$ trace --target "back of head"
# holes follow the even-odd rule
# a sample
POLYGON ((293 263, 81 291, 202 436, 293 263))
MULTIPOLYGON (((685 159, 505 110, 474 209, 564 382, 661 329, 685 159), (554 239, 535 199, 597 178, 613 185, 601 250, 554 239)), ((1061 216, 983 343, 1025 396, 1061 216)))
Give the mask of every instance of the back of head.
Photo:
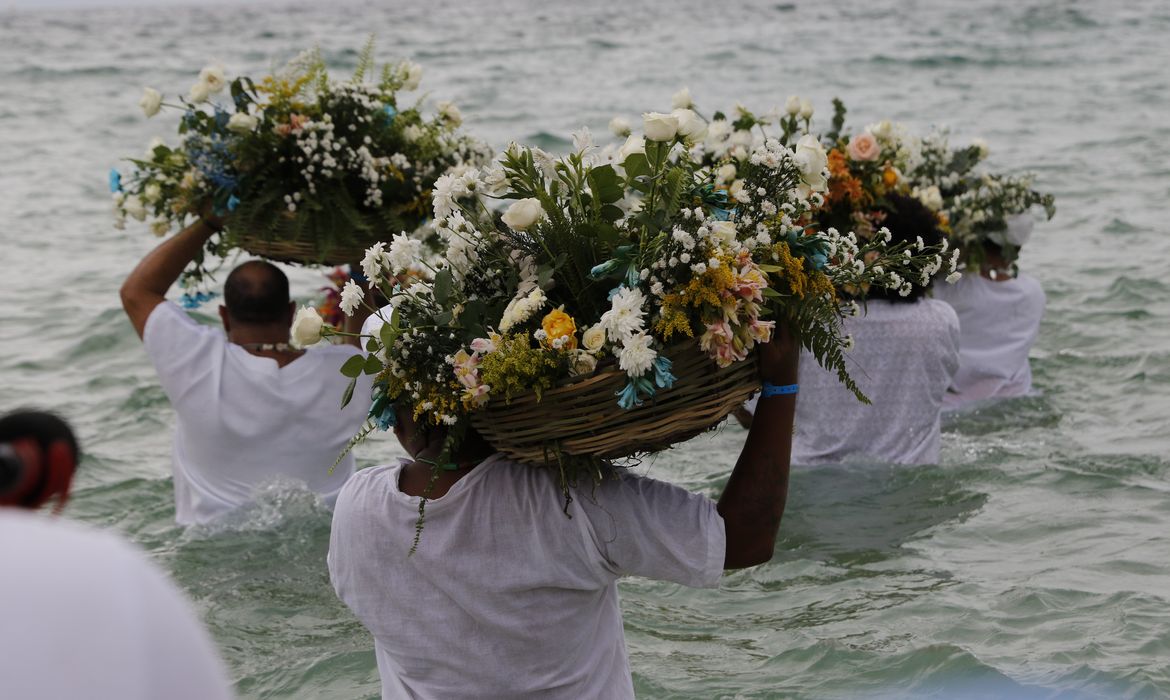
POLYGON ((67 423, 57 416, 46 412, 23 410, 0 417, 0 448, 5 448, 0 465, 0 506, 11 505, 34 509, 39 507, 54 497, 58 499, 58 508, 63 507, 67 498, 78 458, 79 448, 75 435, 67 423))
POLYGON ((224 289, 225 306, 230 317, 234 322, 249 325, 267 325, 289 320, 289 281, 284 272, 269 262, 257 260, 244 263, 233 269, 225 282, 224 289))
MULTIPOLYGON (((886 198, 887 205, 882 208, 885 217, 881 224, 889 230, 892 237, 890 244, 905 243, 916 245, 917 239, 921 238, 926 246, 933 246, 941 244, 945 236, 939 225, 938 216, 930 209, 916 198, 903 195, 891 195, 886 198)), ((898 291, 874 288, 869 293, 869 298, 911 303, 918 301, 928 288, 911 280, 911 292, 903 297, 898 291)))

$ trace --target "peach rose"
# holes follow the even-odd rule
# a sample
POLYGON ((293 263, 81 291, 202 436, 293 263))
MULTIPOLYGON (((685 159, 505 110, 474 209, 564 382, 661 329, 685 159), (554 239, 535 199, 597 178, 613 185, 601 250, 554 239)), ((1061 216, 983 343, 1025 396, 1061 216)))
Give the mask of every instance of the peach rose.
POLYGON ((880 154, 880 148, 875 137, 868 132, 864 132, 854 137, 848 143, 847 150, 850 158, 856 161, 872 161, 878 158, 880 154))

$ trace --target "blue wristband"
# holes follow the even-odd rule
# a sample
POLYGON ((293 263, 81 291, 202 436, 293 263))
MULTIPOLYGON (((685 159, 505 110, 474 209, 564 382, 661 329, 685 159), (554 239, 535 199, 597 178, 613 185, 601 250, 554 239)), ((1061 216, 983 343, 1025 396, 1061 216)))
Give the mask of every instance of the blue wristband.
POLYGON ((781 385, 775 385, 767 382, 763 382, 761 390, 761 398, 766 398, 775 396, 792 395, 797 394, 799 390, 799 384, 781 385))

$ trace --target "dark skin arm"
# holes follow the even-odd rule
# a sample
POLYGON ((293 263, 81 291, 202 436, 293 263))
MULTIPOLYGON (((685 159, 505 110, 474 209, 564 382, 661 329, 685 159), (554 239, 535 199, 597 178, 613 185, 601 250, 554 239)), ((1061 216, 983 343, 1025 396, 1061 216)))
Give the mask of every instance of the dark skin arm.
MULTIPOLYGON (((765 563, 772 558, 777 534, 787 498, 793 425, 796 401, 795 395, 760 398, 745 444, 716 507, 724 521, 726 533, 725 569, 738 569, 765 563)), ((763 381, 778 385, 796 384, 799 346, 786 329, 778 327, 772 342, 759 346, 760 377, 763 381)))
POLYGON ((123 307, 138 335, 142 339, 147 319, 155 308, 165 300, 166 292, 217 229, 212 225, 201 219, 174 236, 164 241, 142 259, 126 279, 121 287, 120 295, 123 307))

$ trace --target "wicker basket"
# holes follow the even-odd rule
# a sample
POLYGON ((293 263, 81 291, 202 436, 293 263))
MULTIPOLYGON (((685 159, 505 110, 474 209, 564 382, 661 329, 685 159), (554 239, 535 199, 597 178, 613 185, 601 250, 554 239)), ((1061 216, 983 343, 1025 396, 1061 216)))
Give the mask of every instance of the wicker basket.
POLYGON ((746 360, 721 369, 691 341, 668 349, 665 354, 672 360, 676 381, 672 389, 661 390, 642 406, 626 410, 617 405, 617 395, 627 384, 626 374, 614 365, 590 377, 544 391, 539 401, 533 391, 512 399, 511 403, 495 402, 471 416, 474 428, 498 450, 519 461, 545 463, 558 448, 564 453, 613 459, 660 450, 704 432, 720 422, 760 387, 754 353, 746 360))
POLYGON ((353 231, 352 241, 333 245, 324 250, 319 249, 317 237, 310 227, 303 227, 298 231, 296 225, 297 215, 285 212, 281 216, 274 231, 267 235, 248 233, 248 222, 243 222, 242 231, 233 228, 230 232, 230 241, 235 246, 257 256, 276 261, 312 265, 324 265, 335 266, 358 261, 364 257, 366 249, 379 241, 389 242, 392 237, 402 231, 411 231, 422 225, 423 218, 405 214, 392 208, 395 225, 389 225, 386 220, 371 216, 367 217, 368 229, 353 231))
POLYGON ((237 239, 237 246, 249 253, 272 261, 333 266, 356 262, 362 259, 367 248, 382 238, 374 237, 367 241, 346 246, 339 245, 323 252, 318 250, 314 241, 305 239, 295 240, 269 239, 250 235, 239 235, 237 239))

